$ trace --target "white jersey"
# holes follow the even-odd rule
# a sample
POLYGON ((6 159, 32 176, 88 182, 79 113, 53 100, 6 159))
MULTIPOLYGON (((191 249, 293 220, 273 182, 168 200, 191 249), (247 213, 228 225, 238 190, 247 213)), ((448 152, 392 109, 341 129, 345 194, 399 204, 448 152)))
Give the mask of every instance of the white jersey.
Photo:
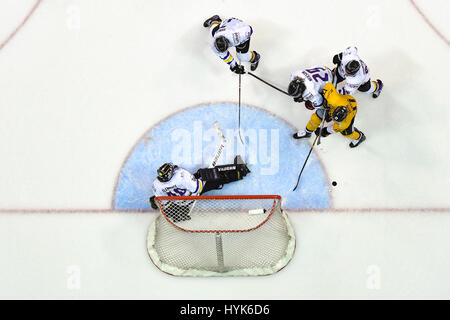
POLYGON ((221 22, 218 29, 213 36, 212 43, 214 43, 215 39, 220 36, 223 36, 229 41, 230 47, 238 46, 243 43, 250 39, 250 37, 253 32, 252 27, 240 20, 235 18, 231 18, 221 22))
POLYGON ((170 180, 166 182, 162 182, 157 179, 156 178, 152 185, 153 192, 156 197, 161 196, 185 196, 198 195, 201 191, 203 187, 203 183, 201 179, 196 179, 191 173, 184 169, 176 166, 173 176, 170 180))
POLYGON ((306 88, 302 96, 304 101, 310 101, 314 108, 318 108, 322 106, 323 102, 323 87, 328 83, 333 83, 333 78, 332 71, 328 68, 324 66, 315 66, 310 68, 298 70, 291 74, 291 81, 297 78, 303 78, 306 88))
POLYGON ((369 70, 367 66, 360 58, 357 53, 357 48, 352 46, 347 48, 344 52, 343 50, 341 64, 338 69, 340 76, 346 80, 345 86, 339 92, 343 94, 351 94, 357 90, 360 86, 370 80, 370 75, 369 70), (357 60, 360 64, 360 68, 356 74, 352 76, 345 74, 345 65, 352 60, 357 60))

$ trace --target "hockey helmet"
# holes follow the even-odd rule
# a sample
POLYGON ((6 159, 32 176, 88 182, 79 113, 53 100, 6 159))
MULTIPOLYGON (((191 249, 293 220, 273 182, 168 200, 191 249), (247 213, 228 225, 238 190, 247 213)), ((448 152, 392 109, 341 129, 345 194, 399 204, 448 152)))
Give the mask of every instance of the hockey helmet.
POLYGON ((228 47, 229 47, 229 43, 228 39, 224 36, 218 36, 214 41, 214 46, 216 49, 218 51, 222 53, 226 51, 227 51, 228 47))
POLYGON ((172 163, 164 163, 157 171, 158 177, 157 177, 159 181, 163 182, 167 182, 168 181, 172 178, 174 173, 175 167, 172 163))
POLYGON ((341 122, 347 117, 348 113, 348 112, 347 108, 343 106, 340 106, 334 110, 332 114, 332 116, 333 120, 337 122, 341 122))
POLYGON ((345 66, 345 70, 346 74, 350 75, 354 75, 358 72, 360 68, 360 64, 359 61, 355 60, 350 60, 345 66))
POLYGON ((295 79, 291 81, 288 87, 288 93, 289 95, 295 97, 301 97, 306 89, 306 87, 304 83, 304 79, 300 78, 295 78, 295 79))

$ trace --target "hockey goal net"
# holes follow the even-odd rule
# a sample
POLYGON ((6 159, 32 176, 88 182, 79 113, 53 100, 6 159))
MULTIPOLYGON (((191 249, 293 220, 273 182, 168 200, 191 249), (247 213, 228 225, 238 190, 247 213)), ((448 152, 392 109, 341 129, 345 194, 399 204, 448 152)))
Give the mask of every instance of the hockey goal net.
POLYGON ((183 276, 236 276, 267 275, 277 272, 288 264, 293 255, 295 248, 295 235, 287 216, 281 207, 281 197, 276 195, 264 196, 208 196, 174 197, 159 197, 155 199, 162 213, 156 217, 149 229, 147 241, 149 255, 154 264, 161 270, 172 275, 183 276))

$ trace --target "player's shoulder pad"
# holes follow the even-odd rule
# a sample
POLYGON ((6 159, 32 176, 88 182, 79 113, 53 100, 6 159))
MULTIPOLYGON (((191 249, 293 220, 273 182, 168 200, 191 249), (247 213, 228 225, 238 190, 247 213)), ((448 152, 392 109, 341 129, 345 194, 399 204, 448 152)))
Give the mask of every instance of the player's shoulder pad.
POLYGON ((327 83, 323 88, 323 95, 325 99, 328 99, 332 94, 336 93, 336 89, 332 83, 327 83))
POLYGON ((184 178, 186 174, 188 176, 192 175, 191 174, 189 171, 181 167, 177 167, 175 170, 175 173, 179 174, 180 176, 184 178))
POLYGON ((357 106, 357 102, 355 98, 349 95, 346 95, 347 99, 352 110, 356 110, 357 106))

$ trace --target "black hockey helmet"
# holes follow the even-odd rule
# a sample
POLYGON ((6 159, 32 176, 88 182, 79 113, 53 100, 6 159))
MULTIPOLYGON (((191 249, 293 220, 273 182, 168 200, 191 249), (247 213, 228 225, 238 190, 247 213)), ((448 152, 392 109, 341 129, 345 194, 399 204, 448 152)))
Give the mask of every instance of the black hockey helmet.
POLYGON ((229 43, 228 39, 224 36, 218 36, 214 41, 214 45, 217 51, 218 51, 222 53, 226 51, 227 51, 228 47, 229 47, 229 43))
POLYGON ((306 87, 304 83, 304 79, 300 78, 295 78, 295 79, 291 81, 288 87, 288 93, 290 96, 297 97, 301 97, 306 89, 306 87))
POLYGON ((167 182, 168 181, 172 178, 174 173, 175 167, 172 163, 164 163, 157 171, 158 177, 157 177, 159 181, 163 182, 167 182))
POLYGON ((333 120, 337 122, 341 122, 347 117, 348 113, 348 112, 347 108, 343 106, 339 106, 333 111, 332 116, 333 120))
POLYGON ((354 75, 358 72, 360 68, 360 64, 359 61, 355 60, 350 60, 345 66, 345 72, 349 75, 354 75))

